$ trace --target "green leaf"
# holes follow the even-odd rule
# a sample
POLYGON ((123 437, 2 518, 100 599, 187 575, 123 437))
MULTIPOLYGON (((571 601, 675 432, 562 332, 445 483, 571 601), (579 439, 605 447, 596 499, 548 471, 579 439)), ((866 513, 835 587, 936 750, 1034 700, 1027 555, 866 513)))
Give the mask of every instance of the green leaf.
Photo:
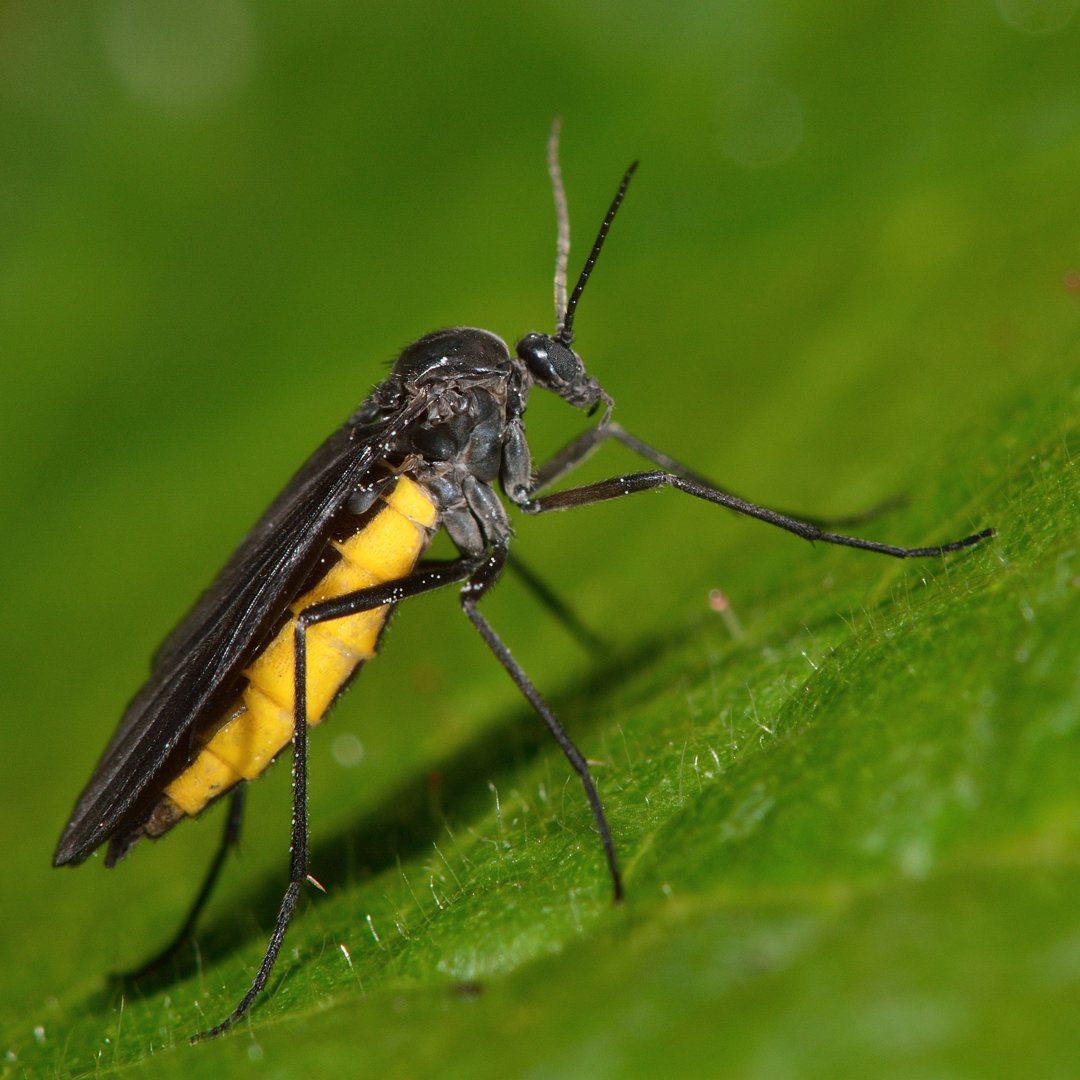
MULTIPOLYGON (((178 1075, 866 1077, 1074 1075, 1080 998, 1080 542, 1076 196, 1080 133, 1072 7, 970 0, 927 12, 872 2, 846 12, 800 4, 506 8, 156 4, 29 8, 10 24, 0 134, 7 210, 2 251, 6 592, 0 791, 7 828, 0 1014, 3 1076, 178 1075), (117 869, 50 870, 50 846, 154 648, 303 456, 356 405, 403 343, 438 325, 486 325, 509 338, 549 325, 553 224, 542 159, 547 126, 563 114, 563 162, 579 259, 629 159, 644 160, 578 315, 578 345, 631 431, 749 498, 825 516, 906 494, 910 501, 860 530, 890 543, 933 544, 996 525, 995 540, 944 559, 901 562, 800 541, 669 492, 516 525, 518 549, 610 644, 602 656, 585 653, 509 579, 486 610, 590 760, 616 837, 628 898, 617 907, 581 785, 447 595, 403 605, 383 649, 312 740, 312 871, 328 892, 303 899, 267 991, 229 1037, 190 1048, 187 1037, 229 1013, 258 967, 287 875, 288 769, 253 785, 246 838, 190 948, 160 977, 121 989, 104 978, 149 956, 180 922, 219 833, 219 811, 138 849, 117 869)), ((581 429, 580 415, 535 397, 529 437, 539 458, 581 429)), ((588 463, 590 479, 635 466, 615 447, 588 463)))

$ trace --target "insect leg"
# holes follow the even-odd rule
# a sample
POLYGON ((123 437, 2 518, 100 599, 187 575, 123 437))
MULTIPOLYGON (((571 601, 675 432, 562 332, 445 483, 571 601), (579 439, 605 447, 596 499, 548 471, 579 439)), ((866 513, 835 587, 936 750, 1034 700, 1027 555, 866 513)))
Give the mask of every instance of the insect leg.
POLYGON ((581 621, 569 605, 535 571, 529 564, 525 563, 513 552, 509 552, 507 565, 522 581, 538 601, 567 631, 579 644, 596 653, 604 653, 608 648, 604 641, 581 621))
MULTIPOLYGON (((703 486, 712 488, 730 495, 735 494, 720 487, 710 480, 623 429, 619 424, 613 423, 608 426, 609 437, 613 438, 662 469, 703 486)), ((862 511, 851 514, 826 517, 811 516, 786 510, 777 510, 783 516, 797 519, 824 529, 864 523, 906 505, 909 499, 902 495, 884 500, 862 511)))
POLYGON ((872 551, 898 558, 935 557, 971 546, 996 534, 996 530, 991 528, 943 545, 911 548, 886 544, 828 531, 815 522, 799 519, 750 502, 703 482, 695 476, 691 478, 670 472, 658 470, 624 475, 529 500, 520 506, 527 513, 540 513, 589 505, 644 491, 670 487, 698 498, 755 518, 809 540, 872 551))
MULTIPOLYGON (((616 423, 603 421, 588 430, 565 447, 535 473, 532 493, 537 494, 583 463, 605 440, 613 439, 665 471, 724 494, 738 497, 670 456, 633 435, 616 423)), ((777 513, 824 529, 861 524, 905 505, 908 500, 903 495, 883 501, 859 513, 829 517, 810 516, 784 510, 777 513)))
POLYGON ((238 843, 242 822, 246 784, 240 783, 231 793, 224 829, 216 851, 199 891, 184 922, 174 937, 165 947, 135 970, 112 976, 116 980, 124 982, 137 981, 165 965, 192 934, 196 923, 211 895, 229 852, 238 843))
POLYGON ((608 438, 616 437, 613 432, 619 426, 608 421, 609 412, 605 415, 599 423, 585 431, 570 443, 564 447, 542 466, 534 471, 531 493, 535 495, 541 492, 578 467, 608 438))
POLYGON ((249 989, 231 1014, 217 1026, 192 1036, 191 1042, 216 1037, 241 1019, 264 988, 274 966, 295 908, 301 886, 308 878, 307 772, 306 631, 313 625, 374 609, 469 578, 477 570, 479 559, 467 556, 450 562, 429 563, 407 577, 364 589, 312 605, 297 615, 294 642, 294 691, 295 695, 293 745, 293 809, 289 880, 263 960, 249 989))
POLYGON ((587 763, 555 715, 505 644, 477 608, 477 604, 486 591, 497 581, 506 563, 508 553, 505 546, 495 546, 486 560, 477 567, 462 589, 461 604, 464 611, 491 650, 544 723, 582 782, 603 847, 613 883, 615 900, 620 901, 623 896, 621 878, 609 826, 587 763))

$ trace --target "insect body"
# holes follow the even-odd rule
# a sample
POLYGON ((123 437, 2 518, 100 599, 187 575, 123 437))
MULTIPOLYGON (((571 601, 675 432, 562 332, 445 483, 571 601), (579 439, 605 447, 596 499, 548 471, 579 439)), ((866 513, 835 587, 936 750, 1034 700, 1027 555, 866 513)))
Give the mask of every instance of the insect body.
POLYGON ((802 520, 753 504, 717 487, 611 422, 613 402, 572 349, 575 308, 635 168, 625 174, 571 298, 564 295, 568 231, 553 134, 548 153, 561 226, 556 281, 557 328, 554 334, 529 333, 510 351, 502 339, 482 329, 458 328, 428 333, 403 351, 389 376, 301 468, 154 658, 150 678, 129 706, 60 839, 53 864, 78 864, 106 841, 111 866, 142 836, 156 837, 229 791, 232 803, 223 843, 182 933, 191 928, 239 826, 243 782, 257 777, 286 745, 293 744, 294 809, 289 883, 260 969, 246 994, 225 1021, 193 1038, 218 1035, 243 1016, 267 982, 308 870, 307 813, 307 727, 318 722, 363 662, 374 655, 382 627, 395 604, 411 596, 460 582, 462 609, 560 745, 584 786, 607 858, 616 898, 622 889, 614 846, 587 762, 477 605, 507 564, 512 527, 495 486, 526 515, 575 508, 667 485, 807 538, 901 557, 937 556, 972 545, 994 533, 990 529, 938 547, 903 548, 830 532, 827 523, 802 520), (603 407, 600 420, 534 473, 522 419, 533 387, 547 390, 591 414, 603 407), (550 494, 543 491, 575 468, 608 438, 619 441, 657 467, 550 494), (433 533, 445 527, 460 556, 442 563, 421 561, 433 533))
MULTIPOLYGON (((201 748, 179 776, 164 787, 157 805, 139 829, 147 835, 158 836, 183 816, 198 814, 207 804, 243 780, 254 780, 292 740, 295 723, 294 680, 294 644, 297 619, 290 618, 243 673, 246 683, 235 704, 225 713, 222 725, 195 731, 195 741, 201 748)), ((371 518, 345 541, 330 541, 338 559, 317 583, 289 607, 300 613, 321 601, 408 576, 427 547, 439 517, 431 498, 414 482, 403 475, 372 508, 371 518)), ((335 696, 364 661, 374 656, 378 639, 389 613, 389 605, 312 626, 307 633, 306 713, 308 726, 320 722, 335 696)))

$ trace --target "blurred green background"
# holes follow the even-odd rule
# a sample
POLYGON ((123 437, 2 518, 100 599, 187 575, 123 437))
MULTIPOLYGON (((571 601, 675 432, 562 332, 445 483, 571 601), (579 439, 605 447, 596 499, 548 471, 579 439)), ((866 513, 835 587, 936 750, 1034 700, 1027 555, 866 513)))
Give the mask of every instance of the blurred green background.
MULTIPOLYGON (((1074 474, 1080 281, 1080 27, 1075 0, 964 0, 942 5, 759 3, 308 4, 133 0, 73 5, 21 1, 0 12, 0 440, 4 504, 0 783, 7 887, 0 898, 0 1068, 4 1075, 75 1075, 138 1063, 148 1075, 313 1075, 318 1069, 384 1076, 993 1076, 1075 1076, 1080 998, 1077 492, 1074 474), (312 742, 313 870, 331 894, 302 906, 270 990, 233 1038, 189 1051, 185 1036, 229 1011, 256 965, 286 875, 288 769, 253 788, 243 856, 228 868, 193 965, 122 997, 102 976, 143 959, 177 925, 218 833, 217 814, 138 851, 116 870, 51 871, 48 859, 66 815, 157 645, 299 462, 363 398, 404 344, 436 326, 475 324, 508 338, 550 327, 554 224, 543 143, 558 113, 577 267, 626 164, 643 162, 577 318, 577 346, 631 430, 737 491, 771 505, 837 515, 907 492, 912 504, 865 530, 894 543, 936 543, 996 523, 995 544, 943 564, 909 566, 804 544, 670 493, 520 524, 519 550, 611 644, 604 658, 586 655, 510 580, 490 598, 488 613, 596 766, 627 874, 629 903, 615 910, 581 790, 447 594, 420 598, 399 612, 384 649, 312 742), (726 592, 743 630, 736 637, 708 604, 712 588, 726 592)), ((528 417, 539 458, 581 429, 581 415, 537 396, 528 417)), ((614 447, 588 466, 589 477, 631 467, 614 447)))

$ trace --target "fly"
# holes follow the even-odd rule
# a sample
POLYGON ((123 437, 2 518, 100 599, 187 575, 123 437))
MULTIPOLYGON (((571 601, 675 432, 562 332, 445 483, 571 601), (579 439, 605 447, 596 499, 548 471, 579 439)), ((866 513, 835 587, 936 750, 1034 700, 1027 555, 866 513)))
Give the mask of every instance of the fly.
POLYGON ((551 709, 477 606, 508 565, 511 526, 497 486, 511 505, 528 515, 581 507, 667 486, 805 538, 903 558, 943 556, 994 536, 992 528, 940 546, 906 548, 830 532, 830 522, 802 519, 746 501, 710 482, 612 422, 613 401, 572 349, 575 311, 637 164, 626 170, 570 298, 565 290, 570 231, 557 153, 557 124, 548 143, 548 162, 558 215, 555 332, 525 334, 512 353, 500 338, 485 330, 461 327, 431 332, 407 347, 368 399, 305 463, 246 537, 219 575, 154 655, 150 678, 132 701, 76 806, 56 848, 54 866, 78 864, 107 842, 106 866, 115 865, 141 837, 156 838, 227 793, 230 801, 223 838, 190 915, 166 955, 190 931, 239 832, 244 788, 291 742, 293 758, 293 816, 289 881, 259 971, 231 1015, 191 1040, 218 1036, 245 1015, 268 981, 309 869, 307 794, 307 726, 319 723, 338 694, 377 650, 380 635, 395 605, 413 596, 459 583, 462 610, 555 739, 585 789, 618 901, 623 891, 614 844, 590 768, 551 709), (534 472, 523 417, 532 388, 544 389, 600 420, 534 472), (607 440, 617 440, 650 463, 654 468, 545 494, 607 440), (423 561, 429 542, 442 527, 460 553, 449 561, 423 561))

